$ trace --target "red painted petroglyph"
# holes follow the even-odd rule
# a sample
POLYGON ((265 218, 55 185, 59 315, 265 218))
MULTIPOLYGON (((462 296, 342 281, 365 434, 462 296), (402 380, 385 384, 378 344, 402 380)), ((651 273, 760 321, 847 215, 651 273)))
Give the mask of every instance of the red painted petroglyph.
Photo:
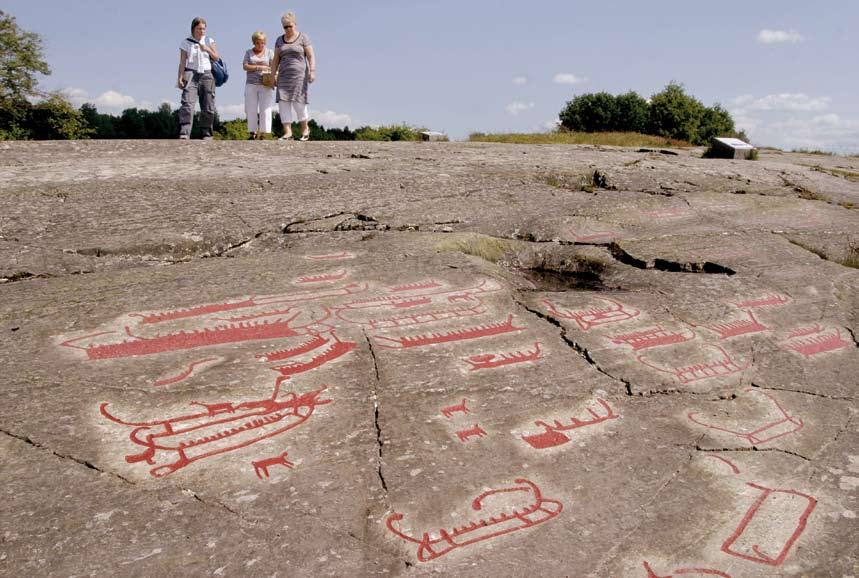
POLYGON ((556 500, 543 498, 541 491, 538 486, 529 480, 521 478, 514 480, 515 486, 484 492, 472 501, 471 509, 476 512, 483 510, 485 500, 499 494, 517 494, 517 497, 528 500, 524 506, 501 512, 497 515, 483 518, 460 527, 450 529, 440 528, 435 535, 424 531, 421 538, 416 538, 399 529, 399 522, 404 518, 403 514, 393 512, 386 520, 386 525, 391 532, 406 542, 417 545, 417 559, 421 562, 429 562, 457 549, 535 526, 555 518, 563 509, 563 504, 556 500))
POLYGON ((606 307, 597 307, 581 310, 560 310, 551 300, 544 300, 550 314, 555 317, 565 319, 573 320, 581 330, 586 331, 594 327, 614 323, 623 322, 637 317, 642 312, 633 308, 628 308, 623 304, 612 299, 604 298, 597 298, 611 304, 606 307))
POLYGON ((432 303, 432 297, 419 297, 410 300, 398 302, 391 305, 396 308, 409 308, 418 306, 425 305, 432 303))
POLYGON ((661 325, 634 332, 609 337, 610 341, 617 345, 628 345, 635 351, 657 347, 672 345, 692 340, 696 337, 695 333, 691 330, 678 332, 665 330, 661 325))
POLYGON ((66 342, 66 346, 84 350, 90 360, 98 360, 157 354, 173 351, 194 349, 204 347, 249 341, 285 338, 299 335, 289 324, 293 318, 272 322, 236 324, 198 330, 159 335, 152 337, 142 337, 131 334, 130 328, 126 327, 126 333, 135 340, 116 343, 98 344, 82 347, 66 342))
POLYGON ((534 361, 542 358, 540 345, 540 341, 534 342, 534 349, 523 352, 519 351, 494 354, 479 354, 470 356, 463 360, 470 365, 469 371, 474 371, 534 361))
POLYGON ((790 339, 816 334, 823 332, 823 328, 820 324, 815 324, 811 326, 797 328, 788 333, 787 338, 790 339))
POLYGON ((701 326, 718 334, 720 340, 728 339, 737 336, 763 332, 769 329, 761 324, 755 317, 752 311, 749 310, 745 312, 749 318, 745 319, 729 321, 713 325, 703 325, 701 326))
POLYGON ((774 440, 791 434, 801 430, 804 426, 803 420, 791 415, 787 411, 773 396, 759 390, 749 388, 745 392, 753 392, 765 396, 771 400, 781 418, 765 423, 751 431, 738 431, 702 422, 697 418, 697 414, 693 412, 688 414, 688 419, 692 422, 707 428, 728 433, 745 440, 751 445, 762 445, 774 440))
POLYGON ((570 442, 571 438, 560 432, 571 431, 580 428, 599 424, 619 417, 605 400, 597 399, 597 403, 602 407, 605 413, 600 414, 591 408, 587 408, 587 412, 591 415, 591 419, 580 420, 572 417, 569 424, 564 424, 557 420, 551 425, 542 420, 534 421, 535 425, 544 428, 544 433, 529 435, 523 435, 522 439, 536 449, 545 449, 558 446, 570 442))
POLYGON ((721 552, 749 561, 772 566, 781 566, 793 545, 806 528, 808 519, 817 504, 817 500, 812 496, 793 490, 773 489, 749 482, 748 486, 760 491, 761 493, 742 518, 738 526, 732 534, 721 546, 721 552), (780 551, 775 556, 763 552, 760 544, 773 538, 774 528, 790 530, 794 523, 793 533, 786 537, 780 551), (792 519, 788 517, 792 512, 785 510, 783 501, 778 499, 778 494, 798 497, 805 505, 801 513, 795 510, 792 514, 800 514, 792 519), (769 509, 775 509, 769 517, 760 512, 766 508, 769 501, 769 509))
POLYGON ((644 561, 643 565, 647 573, 647 578, 673 578, 673 574, 682 575, 686 575, 695 574, 709 576, 718 576, 724 578, 732 578, 729 574, 715 569, 697 568, 680 568, 673 571, 671 575, 665 576, 657 575, 652 569, 648 562, 644 561))
POLYGON ((353 259, 357 256, 352 253, 345 251, 341 251, 343 252, 333 254, 313 255, 304 256, 304 259, 308 260, 319 261, 331 261, 340 260, 353 259))
POLYGON ((418 291, 442 287, 444 285, 434 280, 425 280, 427 281, 422 281, 399 285, 388 288, 388 291, 393 293, 400 292, 418 291))
POLYGON ((334 283, 343 279, 348 276, 349 272, 346 270, 339 270, 334 272, 315 275, 302 276, 297 279, 295 283, 304 284, 327 283, 334 283))
POLYGON ((336 336, 332 334, 334 341, 323 351, 309 360, 304 362, 295 362, 285 365, 272 368, 273 370, 278 371, 281 375, 278 382, 291 376, 312 370, 341 357, 353 350, 357 346, 357 342, 345 341, 340 341, 336 336))
POLYGON ((146 324, 150 324, 204 316, 206 315, 239 309, 253 307, 257 304, 253 297, 241 301, 210 304, 197 306, 186 309, 181 309, 149 314, 131 313, 128 317, 137 317, 141 318, 141 323, 146 324))
POLYGON ((259 441, 273 437, 300 425, 309 419, 317 407, 332 401, 318 398, 327 387, 298 396, 291 391, 283 401, 278 400, 279 386, 276 384, 272 398, 239 403, 195 404, 204 407, 205 411, 162 420, 143 422, 130 422, 116 417, 107 411, 108 403, 101 403, 100 410, 103 416, 116 424, 134 427, 129 436, 131 442, 146 449, 139 453, 126 455, 125 459, 129 463, 145 462, 156 466, 149 471, 153 477, 164 477, 198 461, 246 447, 259 441), (155 465, 166 459, 170 463, 155 465))
POLYGON ((509 314, 506 321, 483 325, 470 328, 443 333, 432 333, 428 335, 422 335, 392 338, 381 336, 376 336, 376 340, 384 340, 390 344, 381 343, 380 347, 395 349, 404 349, 441 343, 474 339, 524 330, 527 327, 518 327, 513 325, 513 315, 509 314))
POLYGON ((257 461, 252 461, 255 473, 259 479, 268 478, 270 477, 268 467, 281 466, 288 468, 292 468, 295 464, 287 460, 288 452, 284 451, 283 453, 277 456, 257 461))
POLYGON ((728 465, 732 470, 734 474, 739 474, 740 472, 739 468, 731 461, 721 456, 715 455, 708 455, 706 457, 718 460, 728 465))
POLYGON ((474 426, 468 429, 455 432, 460 441, 464 443, 474 436, 480 438, 485 437, 489 434, 481 427, 477 423, 474 426))
POLYGON ((318 334, 306 342, 293 348, 284 349, 256 355, 256 359, 262 359, 267 362, 281 361, 285 359, 289 359, 309 352, 328 344, 328 340, 318 334))
POLYGON ((477 304, 472 307, 430 311, 406 315, 374 319, 370 319, 367 323, 372 329, 380 329, 411 326, 451 319, 456 319, 482 315, 487 311, 479 301, 477 304))
POLYGON ((472 412, 467 408, 466 404, 468 400, 464 398, 460 404, 448 406, 441 409, 441 414, 446 418, 450 419, 454 413, 470 414, 472 412))
POLYGON ((225 318, 217 317, 213 318, 214 320, 225 321, 231 323, 235 323, 254 320, 257 319, 269 317, 281 317, 288 314, 292 311, 291 307, 290 308, 282 309, 262 312, 255 314, 225 318))
POLYGON ((196 367, 218 361, 223 359, 219 357, 212 357, 195 361, 189 364, 188 368, 184 371, 174 376, 162 379, 154 382, 153 386, 163 386, 175 384, 185 380, 193 374, 196 367))
POLYGON ((741 309, 765 308, 778 307, 790 303, 791 299, 787 296, 776 294, 771 294, 763 297, 751 299, 732 304, 741 309))
POLYGON ((683 366, 670 369, 658 366, 650 362, 642 355, 637 356, 636 360, 648 367, 673 376, 682 384, 687 384, 702 380, 727 376, 744 371, 749 366, 748 361, 742 365, 737 364, 722 347, 709 344, 705 346, 714 349, 720 353, 721 357, 716 360, 687 366, 683 366))
POLYGON ((796 352, 802 355, 805 359, 824 353, 849 348, 851 343, 842 338, 841 333, 839 328, 834 328, 830 331, 825 332, 821 331, 815 334, 807 334, 810 336, 796 336, 782 344, 783 349, 796 352))

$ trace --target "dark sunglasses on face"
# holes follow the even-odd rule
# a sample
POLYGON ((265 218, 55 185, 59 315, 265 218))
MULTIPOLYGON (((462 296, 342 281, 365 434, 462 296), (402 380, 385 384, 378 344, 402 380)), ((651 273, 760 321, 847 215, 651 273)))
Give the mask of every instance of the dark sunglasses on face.
POLYGON ((283 28, 285 29, 294 28, 294 25, 284 25, 283 28))

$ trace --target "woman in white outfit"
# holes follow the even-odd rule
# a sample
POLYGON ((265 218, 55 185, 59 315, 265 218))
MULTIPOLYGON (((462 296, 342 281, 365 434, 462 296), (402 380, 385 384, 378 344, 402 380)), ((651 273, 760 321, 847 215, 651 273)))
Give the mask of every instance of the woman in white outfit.
POLYGON ((272 133, 272 115, 273 87, 268 87, 263 84, 263 74, 271 74, 271 65, 274 54, 272 49, 266 49, 266 35, 260 31, 256 31, 251 36, 253 47, 246 51, 243 62, 243 67, 246 72, 245 101, 245 109, 250 136, 249 141, 258 138, 265 139, 272 133))

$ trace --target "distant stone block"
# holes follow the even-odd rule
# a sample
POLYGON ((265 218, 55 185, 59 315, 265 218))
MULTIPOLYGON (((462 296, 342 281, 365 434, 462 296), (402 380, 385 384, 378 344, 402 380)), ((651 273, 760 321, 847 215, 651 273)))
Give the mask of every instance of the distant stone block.
POLYGON ((718 137, 712 139, 709 154, 708 156, 715 158, 740 159, 747 159, 751 158, 755 147, 750 144, 735 138, 718 137))
POLYGON ((433 131, 423 131, 419 134, 421 134, 422 141, 433 142, 447 141, 449 140, 446 134, 441 132, 433 131))

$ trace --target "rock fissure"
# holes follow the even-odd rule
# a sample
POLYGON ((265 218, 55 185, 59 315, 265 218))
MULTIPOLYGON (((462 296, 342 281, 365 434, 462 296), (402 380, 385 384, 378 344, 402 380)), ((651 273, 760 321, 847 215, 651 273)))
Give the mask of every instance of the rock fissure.
POLYGON ((770 452, 783 453, 791 456, 796 457, 808 462, 812 462, 812 459, 793 451, 776 448, 761 448, 756 446, 746 447, 732 447, 710 448, 704 448, 697 444, 694 447, 696 451, 703 452, 770 452))
POLYGON ((612 375, 603 369, 593 358, 587 348, 582 346, 568 336, 566 328, 557 320, 550 316, 528 306, 521 301, 517 299, 516 303, 524 309, 541 319, 560 329, 560 336, 564 342, 584 359, 590 365, 597 371, 612 380, 622 383, 628 395, 632 395, 632 387, 630 381, 612 375))
POLYGON ((661 271, 672 272, 714 274, 720 274, 731 276, 737 274, 734 270, 722 265, 708 261, 700 262, 678 262, 660 258, 656 258, 646 261, 633 256, 625 250, 616 242, 612 242, 607 245, 610 253, 618 262, 640 269, 653 269, 661 271))
POLYGON ((751 382, 750 386, 758 389, 787 392, 813 396, 838 401, 855 401, 855 398, 847 396, 834 396, 808 391, 786 388, 782 388, 762 385, 754 382, 751 382))
POLYGON ((380 410, 378 398, 378 387, 381 382, 378 362, 372 342, 366 332, 362 330, 368 345, 368 348, 372 361, 375 379, 371 388, 371 395, 374 407, 374 426, 376 434, 377 446, 378 450, 377 457, 377 475, 386 497, 388 492, 387 484, 383 472, 383 450, 384 442, 380 422, 380 410))
POLYGON ((126 484, 135 485, 135 482, 115 473, 104 470, 89 461, 83 460, 70 455, 63 454, 51 449, 45 445, 35 441, 25 435, 14 433, 4 429, 0 429, 0 433, 23 442, 39 450, 47 452, 60 459, 70 461, 102 474, 110 476, 122 481, 126 484))

